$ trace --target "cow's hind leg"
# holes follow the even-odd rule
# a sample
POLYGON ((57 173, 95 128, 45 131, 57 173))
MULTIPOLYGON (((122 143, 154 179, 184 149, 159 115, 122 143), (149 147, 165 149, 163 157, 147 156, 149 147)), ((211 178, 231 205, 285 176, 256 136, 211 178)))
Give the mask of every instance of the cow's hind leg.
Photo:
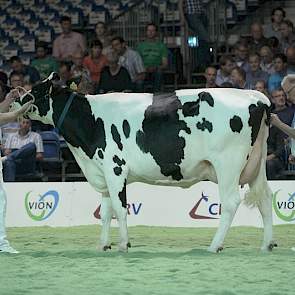
POLYGON ((272 193, 268 185, 266 176, 265 167, 265 162, 261 161, 260 171, 257 177, 251 182, 249 182, 249 186, 250 190, 246 195, 245 201, 247 205, 257 206, 261 214, 263 220, 264 228, 264 237, 262 245, 261 250, 266 251, 270 251, 277 246, 273 239, 273 234, 272 227, 273 223, 272 218, 272 193))
POLYGON ((113 214, 112 205, 110 197, 108 192, 102 194, 102 200, 100 212, 102 224, 101 236, 100 247, 101 250, 106 251, 111 248, 109 240, 109 235, 111 222, 113 214))
POLYGON ((239 177, 236 175, 232 175, 229 170, 221 169, 217 169, 217 173, 219 192, 221 203, 221 214, 219 226, 212 242, 207 251, 214 252, 220 252, 223 248, 223 243, 226 235, 230 227, 235 214, 238 207, 241 201, 239 191, 239 187, 238 185, 239 181, 239 177))

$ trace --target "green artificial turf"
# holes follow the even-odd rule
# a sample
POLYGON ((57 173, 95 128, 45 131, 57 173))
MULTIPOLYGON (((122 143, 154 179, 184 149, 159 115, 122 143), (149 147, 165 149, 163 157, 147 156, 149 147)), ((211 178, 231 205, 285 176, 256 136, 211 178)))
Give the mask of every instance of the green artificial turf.
POLYGON ((271 253, 261 253, 262 230, 250 227, 232 227, 226 239, 224 251, 218 254, 213 254, 206 251, 215 232, 215 228, 181 228, 147 227, 142 226, 130 227, 129 233, 132 247, 127 254, 117 253, 118 232, 116 227, 112 229, 112 250, 108 252, 99 252, 97 248, 100 230, 100 226, 85 226, 65 228, 36 227, 32 228, 14 228, 8 229, 8 234, 11 244, 22 253, 15 255, 0 253, 0 295, 46 294, 50 295, 59 294, 69 295, 106 294, 132 294, 136 295, 147 294, 221 294, 226 295, 239 294, 295 294, 294 270, 295 253, 289 249, 295 245, 294 225, 274 226, 275 239, 280 246, 271 253))

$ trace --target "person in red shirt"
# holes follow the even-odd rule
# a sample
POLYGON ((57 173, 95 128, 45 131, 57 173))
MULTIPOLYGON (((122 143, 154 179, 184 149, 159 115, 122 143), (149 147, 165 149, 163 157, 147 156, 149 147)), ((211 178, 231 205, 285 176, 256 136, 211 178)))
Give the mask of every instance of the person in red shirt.
POLYGON ((107 65, 108 61, 105 55, 102 54, 102 47, 103 49, 102 43, 98 40, 93 40, 90 46, 90 55, 86 56, 83 61, 83 65, 89 70, 91 80, 96 83, 99 83, 100 79, 101 72, 106 65, 107 65))

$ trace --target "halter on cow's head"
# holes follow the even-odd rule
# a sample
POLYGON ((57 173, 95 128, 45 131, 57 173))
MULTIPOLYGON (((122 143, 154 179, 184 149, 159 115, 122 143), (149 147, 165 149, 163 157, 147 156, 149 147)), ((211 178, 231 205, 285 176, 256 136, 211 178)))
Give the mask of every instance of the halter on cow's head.
POLYGON ((46 124, 53 124, 52 115, 52 104, 51 93, 53 85, 53 81, 58 80, 59 78, 58 74, 53 72, 49 76, 48 78, 37 84, 33 86, 31 91, 26 92, 17 99, 15 101, 12 105, 11 109, 18 109, 22 105, 27 102, 33 99, 32 109, 26 114, 32 119, 39 120, 46 124))

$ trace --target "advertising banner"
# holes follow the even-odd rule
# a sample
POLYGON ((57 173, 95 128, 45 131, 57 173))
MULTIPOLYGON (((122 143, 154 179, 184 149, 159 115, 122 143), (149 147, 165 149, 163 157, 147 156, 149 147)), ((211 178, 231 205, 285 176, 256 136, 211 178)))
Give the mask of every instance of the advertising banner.
MULTIPOLYGON (((8 201, 6 225, 11 227, 34 226, 72 226, 94 224, 100 224, 100 209, 101 195, 97 192, 86 182, 73 182, 55 183, 5 183, 8 201)), ((127 188, 127 199, 128 225, 132 226, 137 225, 183 227, 217 227, 222 209, 219 198, 217 185, 210 182, 201 182, 188 189, 183 189, 175 187, 153 186, 140 183, 131 184, 127 188)), ((273 193, 272 199, 274 224, 295 223, 295 181, 275 181, 269 183, 273 193)), ((240 226, 250 226, 263 227, 262 218, 257 208, 247 208, 242 201, 233 220, 233 225, 240 226)), ((247 188, 242 188, 240 194, 242 199, 247 188)), ((111 225, 117 226, 115 217, 111 225)))

